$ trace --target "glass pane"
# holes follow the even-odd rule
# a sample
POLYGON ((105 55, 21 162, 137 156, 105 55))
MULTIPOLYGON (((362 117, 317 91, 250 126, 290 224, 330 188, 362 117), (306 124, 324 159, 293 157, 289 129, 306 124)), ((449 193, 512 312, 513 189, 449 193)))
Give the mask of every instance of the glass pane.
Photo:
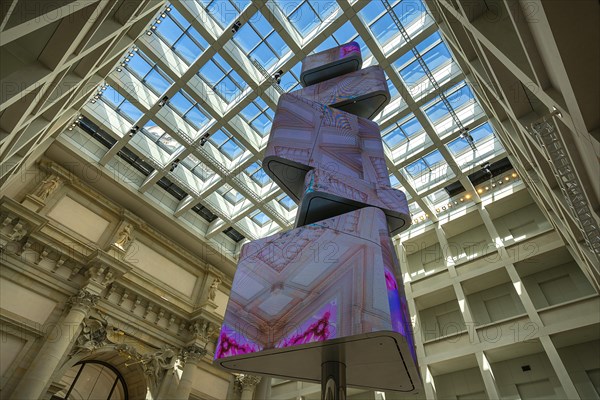
POLYGON ((277 58, 273 51, 269 49, 269 47, 263 42, 249 55, 258 61, 265 69, 269 69, 277 60, 277 58))
POLYGON ((199 129, 205 125, 210 119, 202 112, 196 107, 193 107, 185 116, 185 118, 189 121, 198 129, 199 129))
POLYGON ((176 51, 184 60, 188 65, 192 63, 195 59, 199 57, 202 52, 200 48, 195 44, 189 36, 184 35, 175 43, 174 48, 176 51))
POLYGON ((127 65, 127 68, 133 72, 141 79, 152 69, 152 65, 143 59, 143 57, 138 54, 134 54, 134 56, 130 58, 130 60, 127 65))
POLYGON ((154 91, 159 94, 163 93, 171 86, 171 82, 168 80, 160 73, 154 68, 145 78, 145 83, 154 91))
POLYGON ((316 14, 312 9, 308 3, 304 2, 301 6, 288 17, 290 21, 302 36, 306 36, 315 28, 320 24, 320 20, 316 14))
POLYGON ((244 24, 240 29, 234 36, 234 40, 247 55, 261 40, 261 37, 257 34, 250 24, 244 24))
POLYGON ((163 19, 161 23, 157 25, 156 31, 161 38, 168 44, 172 46, 183 33, 182 29, 177 26, 171 17, 168 14, 167 17, 163 19))
POLYGON ((188 110, 192 107, 192 104, 180 91, 175 94, 169 101, 169 106, 183 115, 188 110))

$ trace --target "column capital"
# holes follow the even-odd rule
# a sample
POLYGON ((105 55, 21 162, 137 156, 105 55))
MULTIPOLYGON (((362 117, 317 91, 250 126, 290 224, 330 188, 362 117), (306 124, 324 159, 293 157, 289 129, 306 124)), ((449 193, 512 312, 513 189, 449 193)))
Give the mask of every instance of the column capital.
POLYGON ((257 385, 259 384, 262 378, 260 376, 256 376, 247 374, 241 374, 236 377, 236 383, 241 387, 242 391, 245 390, 252 389, 257 385))
POLYGON ((196 364, 207 354, 207 350, 197 345, 190 345, 192 346, 187 346, 182 349, 182 355, 185 363, 191 363, 196 364))
POLYGON ((99 299, 99 296, 91 293, 85 289, 80 289, 77 294, 74 295, 69 298, 68 303, 72 309, 76 307, 82 309, 85 313, 89 312, 92 308, 96 306, 99 299))

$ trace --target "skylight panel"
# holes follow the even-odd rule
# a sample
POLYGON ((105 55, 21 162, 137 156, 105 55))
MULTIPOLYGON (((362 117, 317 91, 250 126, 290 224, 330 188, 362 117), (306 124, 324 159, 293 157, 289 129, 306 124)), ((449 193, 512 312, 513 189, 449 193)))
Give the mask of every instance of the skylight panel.
POLYGON ((183 33, 183 28, 179 27, 173 18, 171 18, 170 14, 167 14, 165 18, 162 18, 161 23, 156 25, 156 29, 154 31, 164 42, 171 46, 180 38, 183 33))
POLYGON ((418 133, 423 131, 423 127, 417 119, 417 118, 413 116, 413 117, 409 119, 405 122, 401 123, 400 127, 406 136, 410 138, 412 136, 413 136, 418 133))
POLYGON ((278 58, 265 42, 263 42, 258 46, 248 55, 252 58, 259 62, 265 69, 269 69, 277 62, 278 58))
POLYGON ((113 87, 108 85, 102 94, 101 99, 118 113, 123 116, 131 122, 138 120, 143 114, 140 110, 127 100, 117 91, 113 87))
POLYGON ((228 133, 221 129, 216 132, 210 136, 209 140, 212 144, 231 160, 232 160, 243 154, 244 150, 245 150, 241 144, 228 133))
POLYGON ((245 171, 250 177, 254 181, 260 186, 263 187, 271 181, 269 177, 262 168, 261 164, 257 162, 250 165, 245 171))
POLYGON ((101 98, 105 103, 109 104, 113 108, 117 108, 125 99, 119 92, 115 90, 112 86, 108 85, 104 90, 102 94, 101 98))
POLYGON ((217 192, 231 204, 235 206, 245 199, 243 195, 228 184, 224 184, 224 185, 218 188, 217 192))
POLYGON ((369 1, 367 5, 359 11, 359 15, 366 24, 370 24, 373 20, 374 21, 379 17, 386 11, 384 6, 381 1, 369 1))
POLYGON ((269 133, 272 125, 272 119, 268 117, 265 113, 261 113, 258 117, 253 120, 250 125, 258 132, 260 136, 264 137, 269 133))
POLYGON ((200 74, 209 84, 213 85, 217 83, 225 74, 223 70, 219 68, 215 62, 209 59, 205 64, 199 71, 200 74))
POLYGON ((288 196, 284 193, 285 194, 282 194, 277 197, 277 201, 286 209, 290 211, 297 207, 296 203, 288 196))
POLYGON ((202 162, 194 155, 190 154, 182 161, 182 165, 183 165, 195 175, 203 181, 206 181, 215 174, 207 165, 202 162))
POLYGON ((139 49, 136 55, 134 52, 132 57, 130 54, 130 60, 126 63, 126 68, 132 72, 141 80, 149 73, 153 66, 147 61, 146 57, 141 55, 139 49))
POLYGON ((258 116, 261 112, 261 111, 254 102, 252 102, 244 108, 240 113, 240 114, 247 122, 251 121, 258 116))
POLYGON ((180 25, 183 30, 187 29, 191 24, 176 8, 169 4, 169 8, 168 15, 171 17, 180 25))
POLYGON ((234 42, 248 55, 261 41, 261 37, 257 33, 250 23, 245 23, 240 29, 233 37, 234 42))
POLYGON ((145 77, 143 81, 155 94, 160 95, 166 91, 171 85, 173 81, 157 67, 154 67, 145 77))
POLYGON ((391 39, 395 36, 399 34, 398 29, 389 14, 385 14, 375 22, 369 27, 373 33, 376 39, 382 47, 384 45, 391 39))
POLYGON ((391 187, 398 187, 400 185, 400 181, 398 179, 394 174, 389 174, 390 182, 391 187))
POLYGON ((280 58, 284 57, 291 49, 285 42, 277 32, 273 32, 265 39, 270 48, 274 51, 276 55, 280 58))
POLYGON ((329 36, 322 41, 311 53, 311 54, 320 52, 324 50, 330 49, 330 48, 338 46, 340 44, 331 36, 329 36))
POLYGON ((238 17, 240 13, 250 2, 249 0, 236 0, 232 2, 228 0, 198 0, 205 8, 208 14, 223 28, 230 24, 238 17))
POLYGON ((229 141, 225 142, 223 146, 219 149, 232 160, 236 158, 242 154, 244 150, 241 147, 234 139, 230 139, 229 141))
POLYGON ((356 30, 350 21, 347 21, 332 35, 339 44, 344 44, 350 42, 357 34, 356 30))
POLYGON ((257 210, 250 216, 251 220, 261 227, 270 222, 271 222, 271 219, 261 211, 257 210))
POLYGON ((178 41, 173 45, 173 49, 182 57, 185 62, 189 65, 202 53, 202 49, 187 35, 182 35, 178 41))
POLYGON ((308 2, 304 1, 299 7, 288 16, 288 19, 300 34, 301 36, 305 37, 317 27, 321 22, 321 20, 308 2))
POLYGON ((383 139, 387 146, 393 149, 401 143, 408 139, 406 137, 397 125, 394 129, 392 129, 388 132, 383 134, 383 139))
POLYGON ((193 105, 192 101, 190 100, 183 90, 178 91, 169 101, 169 106, 175 110, 181 115, 185 114, 193 105))

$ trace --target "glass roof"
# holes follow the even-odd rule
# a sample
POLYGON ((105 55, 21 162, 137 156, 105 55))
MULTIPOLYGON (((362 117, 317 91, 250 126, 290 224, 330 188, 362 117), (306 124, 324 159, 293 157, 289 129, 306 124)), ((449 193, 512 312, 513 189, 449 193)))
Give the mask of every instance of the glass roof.
POLYGON ((302 56, 353 40, 359 42, 363 55, 363 67, 376 64, 384 65, 392 101, 374 120, 380 124, 392 185, 405 191, 414 219, 413 229, 435 220, 443 208, 480 201, 481 192, 467 177, 485 164, 507 156, 484 112, 424 4, 419 0, 336 1, 332 0, 198 0, 166 5, 80 111, 79 129, 67 129, 61 137, 92 160, 107 168, 120 183, 139 192, 160 211, 176 217, 205 240, 239 250, 239 244, 292 227, 297 207, 262 170, 261 161, 280 93, 298 89, 302 56), (463 190, 451 195, 445 188, 453 184, 463 190))

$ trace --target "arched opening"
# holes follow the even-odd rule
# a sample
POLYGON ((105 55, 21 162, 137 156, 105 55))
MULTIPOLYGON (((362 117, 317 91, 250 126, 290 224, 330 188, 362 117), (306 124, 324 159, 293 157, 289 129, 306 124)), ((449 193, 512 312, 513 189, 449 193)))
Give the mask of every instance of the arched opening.
POLYGON ((120 372, 114 367, 106 362, 94 360, 80 362, 68 369, 61 379, 60 384, 62 389, 52 396, 51 400, 128 400, 128 395, 127 386, 120 372))

